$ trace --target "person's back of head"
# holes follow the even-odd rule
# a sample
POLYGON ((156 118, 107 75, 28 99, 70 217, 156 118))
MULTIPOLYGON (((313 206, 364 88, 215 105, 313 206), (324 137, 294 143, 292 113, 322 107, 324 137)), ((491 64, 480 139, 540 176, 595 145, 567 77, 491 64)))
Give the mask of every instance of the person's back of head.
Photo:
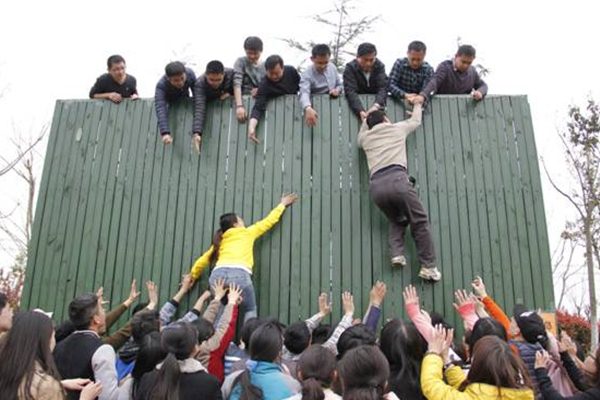
POLYGON ((198 334, 197 339, 198 346, 200 345, 214 335, 215 331, 213 324, 209 321, 204 318, 199 318, 192 323, 198 334))
POLYGON ((500 390, 500 388, 519 389, 531 389, 532 387, 527 368, 519 356, 515 354, 507 342, 496 336, 486 336, 477 341, 474 347, 471 366, 467 378, 459 388, 463 392, 470 384, 480 383, 495 386, 500 390))
POLYGON ((526 342, 533 344, 538 343, 547 350, 549 341, 544 321, 538 313, 532 310, 528 310, 523 304, 516 304, 513 311, 513 317, 519 331, 519 333, 526 342))
POLYGON ((475 346, 478 341, 482 338, 486 336, 495 336, 499 338, 504 341, 508 340, 506 331, 502 324, 501 324, 496 320, 492 318, 487 317, 478 319, 468 336, 466 338, 466 344, 467 344, 469 353, 472 353, 475 346))
POLYGON ((178 361, 182 361, 191 357, 197 342, 197 331, 191 324, 183 322, 176 322, 164 328, 161 333, 161 346, 166 356, 157 376, 153 390, 153 398, 160 399, 178 399, 179 387, 179 383, 181 372, 178 361))
POLYGON ((158 332, 151 332, 142 338, 139 344, 139 349, 134 367, 131 373, 133 380, 133 397, 135 397, 136 390, 143 375, 154 370, 157 364, 158 364, 167 356, 161 345, 161 334, 158 332))
POLYGON ((12 327, 13 312, 11 307, 9 303, 7 295, 4 293, 0 292, 0 333, 8 331, 12 327))
POLYGON ((179 61, 175 61, 168 63, 165 67, 165 75, 170 78, 173 77, 183 74, 186 72, 185 67, 183 63, 179 61))
POLYGON ((332 326, 328 324, 320 324, 313 330, 312 335, 312 344, 322 344, 326 342, 329 338, 332 332, 332 326))
POLYGON ((368 327, 363 324, 357 324, 344 331, 340 337, 337 344, 338 355, 338 359, 341 359, 347 351, 362 345, 375 345, 376 341, 376 336, 368 327))
POLYGON ((453 329, 452 325, 446 321, 443 315, 433 310, 430 314, 431 322, 432 326, 442 325, 445 329, 450 330, 448 329, 453 329))
POLYGON ((336 377, 336 359, 333 353, 329 350, 319 345, 312 345, 304 351, 297 364, 297 373, 302 386, 301 395, 302 393, 302 400, 324 400, 324 396, 323 388, 330 388, 336 377))
POLYGON ((265 70, 270 71, 279 66, 282 68, 284 67, 284 62, 281 56, 280 56, 276 54, 268 57, 265 61, 265 70))
POLYGON ((476 56, 476 52, 475 48, 471 45, 465 44, 459 46, 456 55, 457 57, 463 56, 473 58, 477 57, 476 56))
POLYGON ((250 36, 245 39, 243 46, 245 50, 249 50, 253 51, 262 52, 263 50, 263 44, 262 40, 258 37, 254 36, 250 36))
POLYGON ((257 328, 265 322, 264 320, 256 317, 252 317, 245 321, 242 327, 240 334, 240 339, 241 343, 246 351, 248 350, 251 336, 257 328))
POLYGON ((409 397, 409 394, 422 396, 420 386, 420 367, 424 356, 427 350, 427 344, 416 328, 413 323, 407 323, 399 319, 395 319, 386 323, 381 332, 380 341, 380 348, 388 361, 390 366, 390 389, 396 393, 400 398, 409 397))
POLYGON ((388 362, 384 355, 378 347, 374 345, 364 345, 353 349, 347 352, 338 364, 338 369, 343 391, 343 398, 350 400, 382 400, 387 390, 387 382, 389 375, 389 367, 388 362))
POLYGON ((143 310, 133 315, 131 322, 132 335, 133 340, 139 344, 145 336, 153 332, 158 332, 160 328, 160 324, 158 312, 153 310, 143 310))
POLYGON ((219 217, 219 228, 213 236, 212 245, 214 249, 210 257, 210 262, 213 263, 218 260, 219 251, 223 235, 226 231, 232 228, 238 221, 238 217, 236 213, 231 212, 223 214, 219 217))
POLYGON ((386 115, 384 111, 380 110, 376 110, 369 113, 366 120, 368 128, 371 129, 377 125, 386 122, 386 115))
POLYGON ((91 292, 87 294, 79 295, 73 299, 69 305, 68 310, 69 318, 76 330, 84 330, 89 329, 94 317, 98 314, 99 300, 97 296, 91 292))
POLYGON ((43 313, 35 311, 20 312, 15 316, 12 328, 6 335, 0 354, 0 391, 3 399, 28 399, 36 371, 36 363, 48 375, 60 382, 60 378, 52 357, 53 343, 53 324, 51 319, 43 313))
POLYGON ((309 330, 304 321, 299 321, 290 325, 285 329, 284 336, 284 345, 291 353, 296 354, 300 354, 310 345, 311 341, 311 334, 309 330))

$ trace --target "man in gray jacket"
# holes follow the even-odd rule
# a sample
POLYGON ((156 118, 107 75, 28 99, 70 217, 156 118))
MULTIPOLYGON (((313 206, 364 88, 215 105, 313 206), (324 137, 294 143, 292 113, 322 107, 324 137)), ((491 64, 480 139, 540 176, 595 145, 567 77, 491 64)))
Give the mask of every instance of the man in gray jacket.
POLYGON ((435 254, 431 232, 427 214, 409 178, 407 171, 406 137, 420 126, 422 114, 422 102, 414 104, 411 119, 392 124, 383 111, 379 110, 372 111, 363 122, 358 137, 358 144, 364 151, 366 156, 371 178, 369 188, 372 199, 388 218, 390 225, 389 238, 392 265, 404 267, 407 263, 404 254, 404 236, 408 224, 416 244, 418 258, 421 266, 419 277, 425 280, 434 281, 441 280, 441 274, 435 265, 435 254))

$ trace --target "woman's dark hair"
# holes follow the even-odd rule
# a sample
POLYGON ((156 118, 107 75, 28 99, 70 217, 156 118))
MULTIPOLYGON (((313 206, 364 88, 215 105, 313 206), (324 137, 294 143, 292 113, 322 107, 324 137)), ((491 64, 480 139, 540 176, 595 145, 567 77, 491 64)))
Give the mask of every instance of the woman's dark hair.
POLYGON ((159 315, 157 311, 153 310, 142 310, 136 314, 135 313, 131 319, 131 335, 136 343, 140 344, 144 337, 149 334, 153 332, 157 332, 160 330, 160 326, 159 315))
POLYGON ((218 259, 219 250, 223 234, 229 229, 232 228, 235 223, 237 223, 238 218, 237 214, 233 213, 227 213, 220 216, 219 223, 220 228, 214 234, 212 243, 213 247, 213 251, 210 257, 210 262, 213 263, 218 259))
POLYGON ((471 366, 466 380, 460 385, 459 390, 464 391, 468 385, 476 383, 483 383, 497 387, 500 395, 500 388, 523 389, 532 388, 532 386, 527 368, 521 359, 512 350, 507 342, 496 336, 486 336, 477 341, 474 347, 471 366))
POLYGON ((384 355, 377 346, 365 345, 353 349, 347 352, 339 363, 338 368, 342 384, 344 400, 383 400, 384 396, 387 391, 387 382, 389 374, 389 367, 388 362, 384 355))
POLYGON ((423 398, 420 381, 420 371, 423 358, 427 350, 427 344, 416 328, 413 323, 407 323, 399 319, 395 319, 388 322, 382 329, 380 339, 380 347, 382 351, 389 363, 390 371, 389 385, 391 390, 400 398, 407 398, 416 399, 423 398))
POLYGON ((143 375, 154 370, 157 364, 161 362, 167 356, 161 345, 161 334, 158 332, 153 332, 144 336, 140 342, 140 346, 134 367, 131 373, 133 379, 132 394, 132 398, 135 398, 135 394, 143 375))
POLYGON ((469 354, 472 354, 476 344, 480 339, 486 336, 495 336, 499 338, 504 341, 507 341, 507 333, 503 325, 494 319, 487 317, 485 318, 480 318, 475 324, 469 335, 466 338, 466 343, 468 347, 469 354))
POLYGON ((338 359, 341 359, 347 351, 362 345, 376 345, 376 336, 365 324, 357 324, 344 331, 340 337, 337 344, 338 355, 338 359))
MULTIPOLYGON (((249 343, 249 350, 250 360, 257 361, 273 362, 277 360, 281 352, 283 344, 282 333, 282 329, 277 323, 269 321, 259 326, 251 336, 249 343)), ((239 384, 241 391, 240 400, 258 400, 263 399, 263 392, 261 388, 254 385, 251 382, 250 370, 246 369, 234 380, 233 387, 239 384)))
POLYGON ((161 333, 161 346, 163 351, 167 354, 159 371, 152 393, 151 399, 156 400, 179 400, 179 391, 180 369, 178 360, 184 360, 190 357, 194 349, 197 342, 197 331, 188 323, 180 322, 167 326, 161 333))
POLYGON ((302 389, 301 388, 302 400, 322 400, 326 397, 322 388, 329 388, 332 384, 335 377, 336 363, 336 358, 332 352, 320 345, 311 345, 303 352, 297 364, 298 377, 301 381, 302 389))
POLYGON ((197 332, 197 343, 200 344, 208 339, 214 335, 215 331, 213 324, 204 318, 200 317, 192 323, 197 332))
POLYGON ((329 338, 332 332, 332 328, 331 325, 327 324, 320 324, 313 330, 312 335, 312 344, 322 344, 326 342, 329 338))
POLYGON ((43 313, 32 311, 18 313, 15 317, 11 330, 7 333, 0 353, 0 393, 2 393, 2 399, 13 400, 19 399, 34 400, 30 391, 36 368, 36 362, 46 374, 59 381, 61 380, 53 359, 50 347, 50 343, 53 332, 53 324, 51 319, 43 313), (22 391, 20 389, 23 382, 22 391))
POLYGON ((432 326, 436 326, 440 324, 446 329, 449 330, 449 329, 453 329, 453 326, 444 319, 443 315, 433 310, 430 314, 431 322, 432 326))
POLYGON ((244 343, 246 351, 248 350, 251 336, 257 328, 265 322, 264 320, 256 317, 252 317, 245 321, 241 329, 240 340, 244 343))

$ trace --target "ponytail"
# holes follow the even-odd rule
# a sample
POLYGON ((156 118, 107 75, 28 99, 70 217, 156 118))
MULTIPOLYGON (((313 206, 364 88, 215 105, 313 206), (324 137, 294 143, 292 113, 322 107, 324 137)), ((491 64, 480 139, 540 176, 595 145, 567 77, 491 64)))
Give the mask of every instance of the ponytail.
POLYGON ((315 377, 311 377, 306 379, 301 382, 302 387, 301 388, 302 400, 324 400, 325 396, 321 383, 315 377))
POLYGON ((220 228, 214 233, 212 244, 213 248, 213 252, 210 257, 210 262, 213 263, 217 261, 223 234, 237 223, 238 219, 237 214, 233 213, 227 213, 220 216, 219 221, 220 228))
POLYGON ((256 386, 251 383, 250 375, 250 371, 246 368, 234 381, 232 387, 234 387, 239 384, 241 390, 239 400, 262 400, 264 396, 261 388, 256 386))
POLYGON ((173 353, 169 353, 165 359, 159 371, 154 389, 150 397, 151 400, 179 400, 179 388, 180 368, 177 359, 173 353))

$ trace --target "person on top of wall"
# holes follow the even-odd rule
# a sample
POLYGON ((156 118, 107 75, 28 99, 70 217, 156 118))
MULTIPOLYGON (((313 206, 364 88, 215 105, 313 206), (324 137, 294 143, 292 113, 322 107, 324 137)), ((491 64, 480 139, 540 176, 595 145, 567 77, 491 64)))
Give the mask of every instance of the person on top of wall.
POLYGON ((295 194, 283 195, 279 204, 271 211, 267 217, 246 228, 244 220, 234 212, 221 215, 219 221, 220 228, 216 231, 210 248, 197 259, 191 269, 192 278, 198 279, 206 267, 212 263, 215 265, 210 274, 209 283, 211 288, 219 278, 224 280, 225 284, 234 283, 241 288, 243 301, 240 305, 240 313, 244 315, 244 321, 257 316, 257 310, 255 294, 251 276, 254 263, 253 250, 255 241, 275 225, 279 220, 287 207, 292 205, 299 197, 295 194))
POLYGON ((199 152, 206 114, 206 110, 208 101, 219 99, 224 100, 233 95, 233 81, 234 71, 229 68, 225 68, 221 62, 217 60, 213 60, 208 63, 204 74, 198 78, 195 84, 194 101, 193 138, 193 143, 197 152, 199 152))
POLYGON ((262 79, 259 85, 256 96, 256 101, 252 110, 251 117, 248 129, 248 138, 258 144, 260 142, 256 135, 256 127, 259 121, 265 113, 268 101, 279 96, 287 94, 297 94, 299 89, 300 76, 297 71, 293 66, 285 65, 283 59, 278 55, 270 55, 265 62, 266 75, 262 79))
POLYGON ((255 98, 259 84, 266 73, 264 64, 260 59, 263 49, 263 42, 259 37, 251 36, 245 39, 244 44, 245 56, 239 57, 234 64, 234 93, 236 108, 236 116, 239 122, 245 122, 247 118, 247 112, 243 104, 242 95, 250 95, 255 98))
POLYGON ((163 143, 167 145, 172 143, 173 139, 169 125, 169 106, 184 99, 189 97, 190 90, 194 95, 194 87, 196 80, 196 76, 192 69, 186 67, 182 62, 174 61, 166 65, 165 69, 165 73, 157 83, 155 91, 155 107, 158 123, 160 133, 163 143))
POLYGON ((388 80, 383 63, 377 59, 377 50, 374 44, 368 43, 363 43, 358 46, 356 59, 346 64, 343 76, 344 90, 349 106, 354 113, 364 120, 371 111, 379 110, 385 107, 386 103, 388 80), (376 94, 375 102, 367 111, 358 96, 360 94, 376 94))
POLYGON ((337 98, 343 91, 343 87, 339 73, 335 65, 330 62, 331 51, 328 45, 324 44, 317 44, 312 49, 312 53, 311 57, 312 65, 305 70, 302 74, 299 86, 300 88, 299 96, 301 105, 305 116, 305 121, 308 126, 315 126, 317 121, 318 115, 311 102, 311 94, 328 94, 333 98, 337 98))
POLYGON ((372 111, 364 121, 358 136, 358 146, 364 150, 366 156, 370 174, 370 183, 369 188, 373 201, 384 213, 390 222, 389 237, 392 265, 404 267, 407 263, 404 253, 404 239, 406 228, 410 224, 410 230, 416 244, 418 259, 421 266, 419 277, 425 280, 437 281, 441 280, 441 274, 435 265, 435 255, 431 231, 427 214, 410 180, 407 171, 406 137, 420 126, 422 114, 422 104, 416 100, 410 119, 393 124, 381 110, 372 111))
POLYGON ((108 58, 107 62, 108 72, 98 77, 95 83, 91 89, 89 95, 90 99, 108 99, 115 103, 120 103, 123 99, 128 98, 134 100, 138 98, 137 85, 135 77, 126 73, 126 64, 124 58, 119 55, 113 55, 108 58))
POLYGON ((425 44, 420 41, 414 41, 409 44, 407 54, 405 58, 398 58, 394 64, 390 73, 389 80, 388 90, 393 98, 400 100, 405 100, 411 104, 423 89, 429 82, 433 76, 434 72, 433 68, 425 61, 424 61, 427 49, 425 44))

